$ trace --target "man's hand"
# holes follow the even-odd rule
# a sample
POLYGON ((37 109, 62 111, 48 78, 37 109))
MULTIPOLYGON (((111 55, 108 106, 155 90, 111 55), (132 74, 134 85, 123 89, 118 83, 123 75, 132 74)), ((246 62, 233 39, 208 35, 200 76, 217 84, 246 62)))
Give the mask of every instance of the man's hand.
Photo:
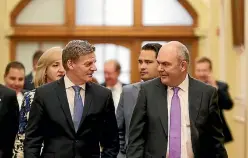
POLYGON ((209 74, 207 83, 214 87, 218 89, 218 86, 216 81, 212 74, 213 73, 209 74))

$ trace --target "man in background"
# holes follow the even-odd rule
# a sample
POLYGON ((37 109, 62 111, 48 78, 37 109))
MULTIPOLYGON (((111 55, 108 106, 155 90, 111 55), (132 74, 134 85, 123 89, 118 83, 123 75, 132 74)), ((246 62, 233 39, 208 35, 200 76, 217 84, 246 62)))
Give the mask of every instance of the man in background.
POLYGON ((15 91, 16 93, 19 106, 20 109, 22 103, 24 92, 24 88, 23 90, 24 85, 25 71, 24 65, 21 63, 17 61, 12 61, 14 62, 11 62, 7 65, 5 70, 4 77, 5 86, 15 91))
POLYGON ((27 90, 31 90, 35 88, 34 86, 33 79, 33 78, 35 75, 37 64, 37 63, 39 59, 43 53, 43 51, 39 50, 37 50, 34 54, 32 58, 32 60, 33 70, 26 76, 25 77, 24 89, 27 90))
POLYGON ((129 126, 133 110, 136 103, 136 102, 140 88, 140 84, 151 79, 158 77, 158 72, 157 67, 158 65, 156 59, 160 48, 163 46, 157 43, 149 43, 144 45, 141 49, 141 51, 138 60, 138 66, 142 82, 140 82, 133 84, 127 85, 123 87, 123 91, 121 95, 116 114, 119 131, 120 147, 120 152, 118 156, 118 158, 124 158, 126 153, 126 149, 128 140, 129 126))
POLYGON ((116 110, 119 102, 120 96, 120 95, 122 91, 122 87, 126 84, 121 83, 118 79, 121 72, 121 67, 120 63, 116 60, 109 60, 104 63, 104 76, 105 82, 102 84, 101 85, 111 90, 112 91, 112 95, 114 102, 115 108, 116 110))
POLYGON ((213 76, 212 69, 212 62, 209 58, 205 57, 200 57, 196 62, 195 71, 195 75, 197 79, 201 80, 201 81, 210 85, 216 88, 218 93, 218 103, 220 110, 220 116, 222 120, 223 124, 223 133, 225 137, 225 143, 232 141, 233 139, 231 132, 225 119, 224 113, 223 110, 230 110, 233 106, 233 102, 228 91, 228 85, 227 83, 216 80, 213 76))
POLYGON ((0 84, 0 158, 11 158, 13 153, 14 142, 18 129, 19 108, 16 96, 16 92, 0 84))

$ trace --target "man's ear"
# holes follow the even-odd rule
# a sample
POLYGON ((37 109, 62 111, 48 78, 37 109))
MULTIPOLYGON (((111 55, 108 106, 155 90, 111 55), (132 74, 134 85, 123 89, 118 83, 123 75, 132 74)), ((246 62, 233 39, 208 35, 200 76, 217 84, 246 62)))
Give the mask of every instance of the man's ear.
POLYGON ((182 61, 181 64, 181 70, 183 71, 187 70, 187 66, 188 66, 186 61, 182 61))
POLYGON ((68 70, 69 68, 70 70, 74 68, 74 64, 72 60, 68 60, 67 63, 68 70))

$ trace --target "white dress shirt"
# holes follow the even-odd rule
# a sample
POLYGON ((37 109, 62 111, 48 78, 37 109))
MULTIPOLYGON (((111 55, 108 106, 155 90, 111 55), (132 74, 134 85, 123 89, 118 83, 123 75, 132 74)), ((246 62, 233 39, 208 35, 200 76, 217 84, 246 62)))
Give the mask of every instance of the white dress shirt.
MULTIPOLYGON (((66 92, 67 98, 69 104, 70 112, 72 117, 72 121, 74 118, 73 118, 74 116, 74 100, 75 92, 73 88, 71 87, 76 85, 70 81, 72 80, 70 80, 65 74, 64 80, 66 92)), ((82 100, 83 104, 84 103, 85 97, 85 84, 81 85, 79 85, 81 88, 80 93, 82 100)))
MULTIPOLYGON (((181 158, 193 158, 193 154, 191 138, 190 122, 189 113, 188 93, 189 81, 188 74, 185 79, 178 87, 180 88, 178 92, 179 100, 180 98, 181 114, 181 158)), ((170 123, 170 115, 171 103, 173 95, 174 94, 173 87, 168 87, 167 92, 168 113, 168 135, 167 152, 166 157, 168 158, 169 154, 169 149, 170 123)))
POLYGON ((115 108, 115 112, 116 112, 120 97, 120 96, 122 92, 122 86, 121 82, 118 81, 113 87, 106 87, 112 91, 112 96, 114 103, 115 108))
POLYGON ((21 109, 22 101, 23 103, 24 96, 22 92, 18 92, 17 95, 17 99, 19 107, 19 111, 21 109))

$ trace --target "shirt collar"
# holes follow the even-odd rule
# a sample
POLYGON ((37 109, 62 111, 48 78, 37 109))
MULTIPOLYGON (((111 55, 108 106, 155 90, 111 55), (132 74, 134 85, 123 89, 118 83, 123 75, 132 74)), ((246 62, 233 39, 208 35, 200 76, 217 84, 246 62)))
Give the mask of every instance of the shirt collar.
MULTIPOLYGON (((64 78, 65 88, 67 89, 73 87, 71 86, 75 86, 75 84, 69 79, 67 75, 65 75, 64 78)), ((80 86, 84 91, 85 89, 86 84, 82 84, 84 85, 77 85, 80 86)))
MULTIPOLYGON (((184 80, 181 84, 176 87, 179 87, 182 91, 187 92, 188 91, 189 83, 189 78, 187 74, 184 80)), ((168 85, 169 89, 170 89, 174 88, 169 86, 168 85)))
POLYGON ((17 96, 22 97, 23 95, 23 93, 22 92, 19 92, 18 91, 17 96))
POLYGON ((122 85, 120 81, 118 81, 113 87, 109 87, 109 86, 106 88, 111 89, 116 89, 120 87, 122 87, 122 85))

